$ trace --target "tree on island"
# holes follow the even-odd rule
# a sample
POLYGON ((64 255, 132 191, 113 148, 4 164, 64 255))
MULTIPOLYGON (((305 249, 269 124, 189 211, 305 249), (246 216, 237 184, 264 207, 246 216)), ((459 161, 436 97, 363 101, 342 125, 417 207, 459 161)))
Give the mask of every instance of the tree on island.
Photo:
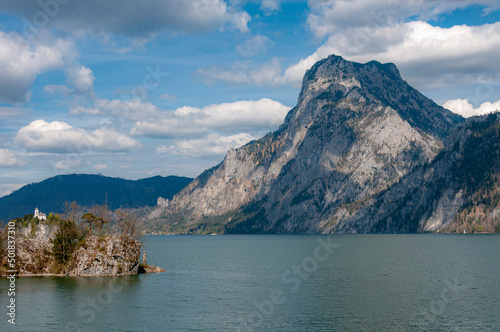
POLYGON ((89 228, 90 232, 88 233, 92 234, 93 229, 94 231, 93 225, 97 225, 97 226, 100 231, 101 235, 103 235, 102 232, 104 225, 108 223, 108 221, 101 217, 98 217, 91 213, 88 212, 83 214, 82 219, 89 224, 89 228))
POLYGON ((83 243, 85 237, 82 233, 80 228, 71 220, 61 220, 59 229, 56 234, 55 238, 51 240, 53 247, 53 253, 55 258, 57 262, 63 266, 65 266, 72 256, 73 252, 83 243))

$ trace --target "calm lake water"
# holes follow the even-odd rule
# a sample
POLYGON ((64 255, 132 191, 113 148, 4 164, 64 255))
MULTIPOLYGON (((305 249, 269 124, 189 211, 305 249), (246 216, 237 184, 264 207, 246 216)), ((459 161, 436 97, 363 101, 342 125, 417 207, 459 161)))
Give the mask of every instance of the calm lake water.
POLYGON ((500 235, 423 235, 344 235, 322 236, 293 235, 205 236, 153 236, 144 238, 148 262, 167 269, 166 273, 114 278, 17 278, 17 318, 15 327, 7 323, 7 280, 0 281, 2 311, 1 331, 378 331, 500 331, 500 235))

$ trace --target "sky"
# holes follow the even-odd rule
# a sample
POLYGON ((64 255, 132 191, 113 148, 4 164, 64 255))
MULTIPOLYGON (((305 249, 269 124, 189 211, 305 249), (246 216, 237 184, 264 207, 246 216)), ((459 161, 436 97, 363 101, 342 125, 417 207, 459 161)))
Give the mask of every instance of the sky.
POLYGON ((500 1, 372 0, 249 1, 241 0, 106 0, 1 0, 0 5, 0 197, 27 184, 60 174, 89 173, 133 179, 159 175, 195 176, 222 161, 226 152, 278 128, 287 113, 296 103, 304 73, 315 62, 331 54, 362 63, 373 60, 395 63, 406 81, 439 104, 466 117, 500 109, 500 1))

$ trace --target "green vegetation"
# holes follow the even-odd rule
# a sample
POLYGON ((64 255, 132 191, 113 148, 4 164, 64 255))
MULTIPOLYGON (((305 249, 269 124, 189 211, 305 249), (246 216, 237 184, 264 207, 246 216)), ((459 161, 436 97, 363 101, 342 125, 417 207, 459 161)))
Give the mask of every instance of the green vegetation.
POLYGON ((51 241, 53 245, 53 254, 56 261, 59 264, 63 267, 69 262, 74 252, 78 247, 84 243, 85 237, 80 228, 72 221, 66 220, 62 220, 58 231, 55 238, 51 241))
POLYGON ((353 213, 360 209, 360 208, 364 206, 365 203, 373 197, 373 195, 370 195, 363 198, 350 203, 343 204, 340 208, 344 208, 347 209, 348 212, 352 214, 353 213))

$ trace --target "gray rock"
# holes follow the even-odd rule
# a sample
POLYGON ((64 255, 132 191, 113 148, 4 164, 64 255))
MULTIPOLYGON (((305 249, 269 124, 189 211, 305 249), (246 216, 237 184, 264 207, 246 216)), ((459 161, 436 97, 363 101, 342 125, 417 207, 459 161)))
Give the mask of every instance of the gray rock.
MULTIPOLYGON (((130 275, 138 274, 140 251, 141 243, 127 236, 118 235, 104 237, 90 236, 86 238, 85 244, 77 249, 73 254, 72 258, 63 274, 71 276, 107 276, 130 275)), ((18 275, 22 276, 59 274, 58 268, 52 251, 53 247, 51 240, 55 238, 59 227, 42 222, 37 225, 34 235, 30 226, 21 228, 17 231, 16 244, 16 260, 18 275)), ((6 250, 1 261, 6 262, 6 250)))
POLYGON ((68 272, 70 276, 107 276, 130 275, 134 275, 138 274, 140 251, 141 243, 129 237, 121 235, 103 237, 90 236, 86 241, 85 245, 81 247, 75 252, 73 268, 68 272))

